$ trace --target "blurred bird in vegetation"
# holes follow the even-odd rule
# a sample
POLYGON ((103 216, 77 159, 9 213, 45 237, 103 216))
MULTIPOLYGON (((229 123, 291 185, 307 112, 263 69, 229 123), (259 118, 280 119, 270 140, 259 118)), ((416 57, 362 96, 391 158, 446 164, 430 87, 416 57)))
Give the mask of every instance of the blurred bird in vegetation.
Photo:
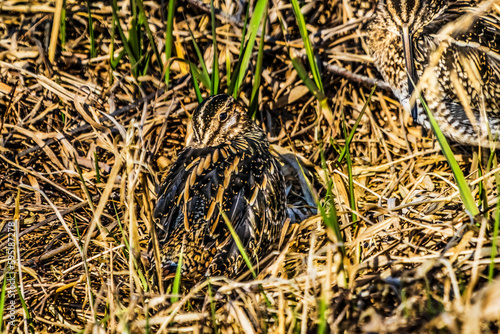
POLYGON ((497 17, 484 11, 478 11, 476 2, 468 1, 425 0, 379 0, 374 14, 367 27, 368 46, 378 69, 406 110, 412 114, 414 120, 429 129, 431 127, 424 109, 413 93, 416 86, 435 118, 441 130, 448 137, 463 144, 489 146, 489 139, 497 140, 500 132, 500 22, 497 17))

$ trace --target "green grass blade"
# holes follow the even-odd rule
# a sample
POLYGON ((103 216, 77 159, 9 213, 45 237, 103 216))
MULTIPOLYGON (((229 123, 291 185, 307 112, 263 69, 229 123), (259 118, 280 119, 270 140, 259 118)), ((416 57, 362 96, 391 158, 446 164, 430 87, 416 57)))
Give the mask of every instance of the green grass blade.
POLYGON ((210 1, 211 17, 212 38, 213 52, 212 77, 211 78, 211 95, 215 95, 218 94, 219 87, 220 81, 220 77, 218 63, 218 50, 216 30, 215 8, 214 7, 213 0, 210 1))
POLYGON ((117 221, 119 229, 122 235, 123 241, 125 245, 125 247, 124 251, 126 252, 125 256, 127 259, 128 261, 128 251, 130 248, 128 241, 128 239, 123 228, 120 217, 119 216, 118 211, 116 207, 114 202, 112 200, 111 204, 112 203, 117 221))
POLYGON ((100 173, 99 162, 98 158, 97 153, 98 152, 94 151, 94 160, 96 172, 96 183, 100 183, 101 182, 100 173))
POLYGON ((303 42, 306 53, 316 86, 318 87, 321 92, 324 92, 323 86, 319 70, 316 61, 309 37, 304 17, 300 11, 300 7, 297 0, 291 0, 291 3, 303 42))
POLYGON ((226 81, 227 87, 229 87, 231 86, 231 63, 230 52, 228 47, 226 47, 226 58, 225 56, 226 64, 226 75, 227 83, 226 81))
POLYGON ((187 60, 180 58, 171 58, 172 61, 176 61, 184 63, 189 65, 192 70, 192 74, 194 78, 195 78, 208 88, 210 85, 210 79, 205 76, 197 67, 196 64, 193 63, 187 60))
POLYGON ((250 2, 247 2, 246 7, 245 17, 244 20, 242 33, 241 38, 242 36, 242 42, 241 40, 239 54, 242 55, 244 50, 246 38, 247 29, 248 25, 248 21, 250 6, 250 2))
POLYGON ((248 29, 249 34, 248 41, 245 46, 243 53, 243 57, 240 58, 236 67, 237 71, 236 70, 231 81, 231 85, 228 90, 228 94, 233 96, 235 99, 238 96, 240 87, 245 77, 255 41, 258 30, 267 7, 267 0, 257 0, 251 20, 248 29))
POLYGON ((178 301, 179 300, 180 290, 181 276, 183 261, 184 241, 183 239, 183 244, 181 247, 181 251, 179 255, 179 258, 174 279, 172 290, 173 297, 171 297, 171 302, 174 303, 178 301))
POLYGON ((97 55, 95 39, 93 27, 93 21, 91 11, 91 1, 89 0, 87 1, 88 17, 89 30, 90 44, 90 59, 95 58, 97 55))
POLYGON ((147 73, 152 56, 148 53, 146 53, 146 54, 142 56, 139 62, 140 65, 141 63, 141 67, 137 69, 140 74, 140 76, 148 75, 147 74, 147 73))
POLYGON ((342 161, 346 154, 353 137, 356 130, 360 123, 361 119, 364 114, 367 107, 371 101, 371 99, 376 89, 377 85, 374 85, 357 119, 348 137, 346 138, 345 145, 338 159, 338 163, 342 162, 342 161))
POLYGON ((129 7, 132 13, 133 18, 134 17, 137 17, 137 11, 136 4, 136 0, 129 0, 129 6, 131 7, 129 7))
POLYGON ((343 245, 343 240, 341 232, 333 194, 333 182, 331 178, 327 167, 326 160, 324 153, 323 145, 320 145, 320 150, 321 166, 324 172, 326 180, 326 191, 327 189, 326 197, 329 208, 329 213, 326 212, 326 202, 324 207, 318 200, 318 208, 325 224, 334 234, 337 239, 337 242, 342 243, 342 246, 339 247, 344 255, 345 253, 345 246, 343 245))
POLYGON ((199 103, 202 103, 203 99, 199 86, 196 75, 196 73, 199 73, 197 68, 190 62, 190 67, 191 75, 193 82, 193 84, 197 98, 199 103))
POLYGON ((73 215, 73 224, 74 222, 76 233, 77 231, 78 243, 78 244, 81 249, 82 243, 81 237, 78 225, 76 216, 74 212, 73 211, 72 217, 73 215))
POLYGON ((197 56, 202 68, 202 72, 201 73, 203 77, 202 81, 208 90, 212 91, 211 84, 211 80, 202 54, 197 44, 193 33, 191 29, 188 24, 188 27, 190 34, 197 56), (207 84, 204 83, 206 82, 207 84))
POLYGON ((309 78, 309 74, 302 63, 301 60, 294 56, 290 53, 290 59, 293 65, 299 76, 306 86, 315 97, 318 101, 323 112, 326 116, 327 120, 329 123, 333 122, 333 114, 331 109, 328 103, 328 99, 321 89, 319 89, 317 85, 309 78))
MULTIPOLYGON (((63 3, 61 11, 60 31, 59 34, 60 38, 61 50, 63 51, 67 50, 65 49, 66 41, 66 0, 64 0, 63 3)), ((89 12, 90 14, 90 10, 89 8, 89 12)))
MULTIPOLYGON (((348 174, 349 195, 349 199, 350 205, 352 211, 352 222, 357 223, 357 216, 354 212, 356 211, 356 203, 354 191, 354 184, 352 168, 352 160, 351 160, 349 147, 350 141, 348 141, 347 128, 347 124, 345 120, 345 115, 342 108, 342 116, 344 135, 345 141, 347 144, 345 145, 346 151, 345 149, 346 155, 345 153, 346 158, 348 174)), ((355 224, 354 227, 357 225, 355 224)))
POLYGON ((327 325, 327 305, 325 293, 323 288, 322 294, 319 299, 319 305, 318 309, 319 317, 319 324, 317 332, 318 334, 322 334, 326 333, 327 325))
POLYGON ((210 280, 208 283, 208 292, 210 304, 211 316, 212 323, 214 331, 215 334, 219 333, 219 332, 216 321, 216 316, 215 303, 213 297, 212 285, 210 284, 210 280))
POLYGON ((458 186, 461 199, 468 213, 473 217, 479 214, 479 210, 475 202, 470 189, 466 181, 463 173, 455 158, 446 138, 440 129, 432 113, 429 109, 423 98, 419 96, 420 101, 428 116, 429 121, 440 145, 443 153, 447 160, 451 168, 458 186))
MULTIPOLYGON (((167 29, 165 35, 165 52, 166 60, 167 64, 168 64, 172 55, 173 41, 173 23, 175 11, 175 0, 169 0, 168 5, 167 25, 167 29)), ((170 66, 168 66, 165 75, 165 84, 168 86, 170 74, 170 66)))
MULTIPOLYGON (((227 85, 228 89, 227 93, 231 96, 234 89, 233 79, 236 79, 236 74, 239 70, 241 63, 242 62, 238 61, 235 67, 234 71, 231 71, 231 63, 229 55, 229 51, 230 50, 226 49, 227 54, 226 59, 226 69, 227 85), (230 77, 232 72, 234 78, 230 77)), ((246 9, 242 32, 241 37, 242 39, 240 44, 239 55, 242 55, 244 50, 246 37, 246 33, 248 24, 249 11, 250 7, 250 3, 246 3, 246 9)), ((239 60, 242 58, 240 56, 239 60)))
POLYGON ((494 228, 493 233, 491 250, 488 277, 489 282, 492 282, 494 277, 495 265, 495 260, 497 253, 497 239, 499 234, 500 214, 500 196, 497 200, 497 203, 494 216, 495 220, 494 221, 494 228))
POLYGON ((4 277, 2 285, 2 289, 0 297, 0 333, 2 332, 3 318, 4 311, 5 307, 5 303, 6 297, 5 299, 7 284, 7 274, 11 271, 7 269, 8 267, 8 262, 6 262, 4 272, 4 277))
POLYGON ((132 12, 132 16, 130 22, 128 30, 128 41, 134 54, 136 60, 139 62, 142 55, 142 50, 141 46, 142 44, 142 40, 140 31, 138 15, 135 0, 130 0, 130 8, 132 12))
POLYGON ((24 298, 21 292, 21 290, 18 284, 17 279, 16 282, 16 287, 17 291, 21 304, 26 316, 26 320, 28 324, 29 331, 32 333, 34 333, 34 327, 33 329, 32 319, 28 308, 24 298))
POLYGON ((140 27, 138 26, 139 24, 137 18, 133 17, 130 23, 130 27, 128 33, 128 40, 127 40, 129 44, 134 57, 137 61, 138 62, 141 57, 141 44, 139 32, 140 27))
MULTIPOLYGON (((353 212, 357 211, 355 194, 354 191, 354 184, 352 168, 352 161, 350 155, 349 150, 347 150, 347 154, 346 156, 348 173, 349 189, 349 196, 350 206, 352 211, 352 221, 353 223, 357 223, 357 215, 353 212)), ((353 226, 356 227, 356 224, 353 226)))
MULTIPOLYGON (((158 50, 154 37, 150 28, 148 19, 146 15, 142 1, 143 0, 136 0, 137 5, 139 10, 139 21, 140 25, 145 27, 146 31, 150 44, 151 48, 152 48, 156 58, 156 60, 161 71, 163 74, 163 65, 161 61, 161 57, 158 50)), ((144 76, 147 72, 145 70, 143 74, 144 76)))
POLYGON ((115 70, 118 64, 119 60, 117 61, 114 56, 115 46, 115 36, 116 24, 117 24, 114 18, 114 16, 112 16, 110 38, 111 38, 110 43, 110 62, 111 70, 115 70))
MULTIPOLYGON (((497 253, 497 242, 499 233, 500 217, 500 196, 496 195, 498 196, 497 200, 497 204, 494 215, 494 223, 492 241, 488 278, 490 282, 493 280, 495 268, 496 265, 494 260, 495 260, 497 253)), ((497 194, 500 194, 500 173, 494 173, 495 181, 497 187, 497 194)), ((493 157, 491 158, 493 166, 496 169, 498 165, 497 160, 494 153, 492 153, 493 157)))
POLYGON ((299 76, 303 82, 309 90, 316 98, 321 103, 326 100, 326 96, 324 94, 313 81, 309 78, 309 74, 308 72, 302 63, 300 59, 290 54, 290 59, 293 65, 299 76))
POLYGON ((253 277, 256 278, 257 276, 249 258, 241 241, 235 230, 224 211, 220 208, 219 209, 226 224, 238 248, 238 249, 244 260, 253 277))
POLYGON ((137 62, 131 47, 127 40, 122 28, 121 27, 120 21, 118 15, 118 9, 117 0, 112 0, 111 5, 112 3, 112 13, 114 24, 120 36, 124 49, 128 56, 131 64, 131 67, 134 68, 137 62))
MULTIPOLYGON (((477 185, 477 195, 478 199, 477 206, 479 207, 483 206, 488 208, 487 190, 483 181, 481 180, 477 185)), ((480 178, 483 176, 483 167, 481 163, 478 164, 477 173, 477 177, 480 178)), ((486 219, 489 220, 489 211, 487 211, 483 213, 483 214, 486 219)))
POLYGON ((256 67, 254 75, 254 79, 251 96, 249 109, 249 113, 254 121, 256 114, 258 107, 259 102, 258 95, 261 79, 262 73, 263 53, 265 41, 266 31, 266 23, 268 14, 268 10, 266 9, 264 16, 262 28, 262 32, 259 44, 259 48, 257 58, 256 67))
POLYGON ((125 53, 125 49, 122 49, 116 58, 114 58, 114 53, 113 51, 110 55, 110 64, 111 70, 116 70, 117 67, 120 61, 123 57, 125 53))

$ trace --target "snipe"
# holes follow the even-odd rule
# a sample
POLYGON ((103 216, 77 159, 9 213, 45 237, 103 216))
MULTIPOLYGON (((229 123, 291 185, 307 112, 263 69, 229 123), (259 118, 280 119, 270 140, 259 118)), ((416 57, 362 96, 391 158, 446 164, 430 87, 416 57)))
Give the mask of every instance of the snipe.
POLYGON ((205 276, 234 275, 240 270, 243 263, 242 257, 223 217, 222 212, 227 216, 244 246, 247 254, 255 261, 267 252, 271 246, 277 242, 286 216, 285 186, 280 164, 269 151, 269 145, 265 133, 248 117, 246 109, 231 97, 223 94, 207 98, 193 113, 194 140, 181 153, 167 175, 158 193, 158 200, 154 214, 159 222, 159 238, 163 279, 175 273, 181 248, 184 247, 182 270, 183 279, 195 281, 205 276))
POLYGON ((425 100, 444 134, 452 139, 465 144, 489 146, 489 138, 500 139, 500 69, 500 21, 494 16, 484 13, 474 15, 476 2, 468 1, 422 0, 379 0, 374 14, 367 27, 368 38, 367 43, 376 65, 383 77, 392 87, 393 92, 407 111, 412 113, 414 120, 429 129, 430 124, 424 111, 419 102, 415 103, 415 96, 410 100, 415 85, 420 89, 425 100), (438 34, 444 27, 449 28, 454 24, 449 35, 438 34), (490 128, 492 137, 487 136, 490 128))

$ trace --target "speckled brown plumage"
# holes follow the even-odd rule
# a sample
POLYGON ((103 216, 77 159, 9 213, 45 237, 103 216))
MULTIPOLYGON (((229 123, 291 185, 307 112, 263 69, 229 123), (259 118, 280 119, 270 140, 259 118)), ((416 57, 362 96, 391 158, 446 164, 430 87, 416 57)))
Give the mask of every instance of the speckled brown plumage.
POLYGON ((448 24, 462 18, 466 15, 475 11, 476 2, 470 1, 424 0, 379 0, 375 13, 367 27, 368 45, 377 67, 386 82, 390 84, 394 93, 407 111, 412 111, 417 122, 430 129, 430 124, 420 103, 410 105, 410 96, 413 90, 410 78, 416 83, 420 79, 420 86, 425 100, 445 135, 459 142, 472 145, 488 146, 488 122, 494 138, 500 136, 500 21, 493 15, 482 13, 474 18, 469 25, 461 21, 451 35, 445 39, 437 33, 448 24), (432 63, 437 65, 430 67, 429 75, 423 73, 432 63), (435 62, 431 61, 433 55, 438 55, 435 62), (402 43, 406 35, 408 43, 402 43), (481 114, 487 115, 487 122, 481 114))
POLYGON ((224 211, 245 247, 247 253, 255 261, 267 252, 271 246, 277 242, 286 216, 285 186, 280 164, 269 151, 269 145, 265 133, 250 120, 244 107, 228 95, 216 95, 205 100, 193 113, 193 123, 194 135, 193 141, 180 153, 178 158, 168 173, 158 193, 158 199, 154 215, 159 223, 159 238, 163 279, 175 272, 181 248, 184 240, 184 251, 182 273, 184 279, 198 280, 204 276, 233 275, 239 271, 243 263, 240 253, 221 214, 220 210, 224 211))

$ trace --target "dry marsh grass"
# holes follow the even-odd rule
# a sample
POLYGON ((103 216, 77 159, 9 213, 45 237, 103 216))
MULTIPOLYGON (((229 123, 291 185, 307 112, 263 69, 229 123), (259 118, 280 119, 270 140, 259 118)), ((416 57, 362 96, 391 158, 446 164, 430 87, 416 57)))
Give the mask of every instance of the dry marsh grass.
MULTIPOLYGON (((322 63, 322 80, 334 119, 329 123, 290 62, 287 47, 302 53, 303 46, 290 3, 270 0, 264 51, 263 68, 256 121, 268 132, 274 151, 282 156, 287 182, 291 219, 276 250, 260 263, 258 278, 252 279, 248 272, 236 279, 212 278, 172 295, 172 282, 152 286, 146 253, 152 227, 156 185, 179 152, 191 130, 187 122, 197 103, 188 66, 179 62, 172 63, 169 88, 164 85, 163 74, 144 29, 140 31, 141 59, 149 58, 148 67, 132 66, 126 52, 116 65, 110 61, 110 52, 119 57, 124 47, 112 22, 112 1, 32 1, 4 0, 0 5, 0 231, 2 279, 9 277, 7 252, 14 241, 17 292, 4 298, 2 331, 13 332, 74 332, 115 333, 189 332, 254 333, 370 332, 393 333, 409 332, 498 333, 500 314, 498 236, 494 237, 497 200, 497 171, 480 169, 482 151, 455 145, 452 149, 483 212, 473 223, 464 209, 453 175, 435 140, 413 124, 381 81, 350 142, 350 164, 336 160, 363 107, 378 76, 364 45, 363 18, 347 1, 307 1, 301 4, 317 55, 322 63), (333 197, 343 241, 339 239, 316 210, 315 196, 332 218, 334 210, 329 204, 333 197), (59 32, 52 34, 54 16, 65 20, 59 32), (15 300, 15 322, 10 324, 9 301, 15 300), (88 7, 90 3, 94 39, 90 37, 88 7), (287 31, 286 40, 279 23, 280 16, 287 31), (96 56, 89 57, 94 43, 96 56), (15 224, 16 234, 8 234, 15 224)), ((178 1, 174 19, 174 56, 197 62, 188 26, 192 31, 210 70, 213 56, 209 7, 196 0, 178 1)), ((242 2, 215 1, 218 12, 216 29, 222 90, 227 86, 226 63, 234 64, 239 56, 245 10, 242 2)), ((164 64, 167 1, 142 3, 164 64)), ((257 42, 238 98, 248 105, 258 48, 257 42)), ((129 34, 135 1, 119 2, 119 22, 129 34)))

